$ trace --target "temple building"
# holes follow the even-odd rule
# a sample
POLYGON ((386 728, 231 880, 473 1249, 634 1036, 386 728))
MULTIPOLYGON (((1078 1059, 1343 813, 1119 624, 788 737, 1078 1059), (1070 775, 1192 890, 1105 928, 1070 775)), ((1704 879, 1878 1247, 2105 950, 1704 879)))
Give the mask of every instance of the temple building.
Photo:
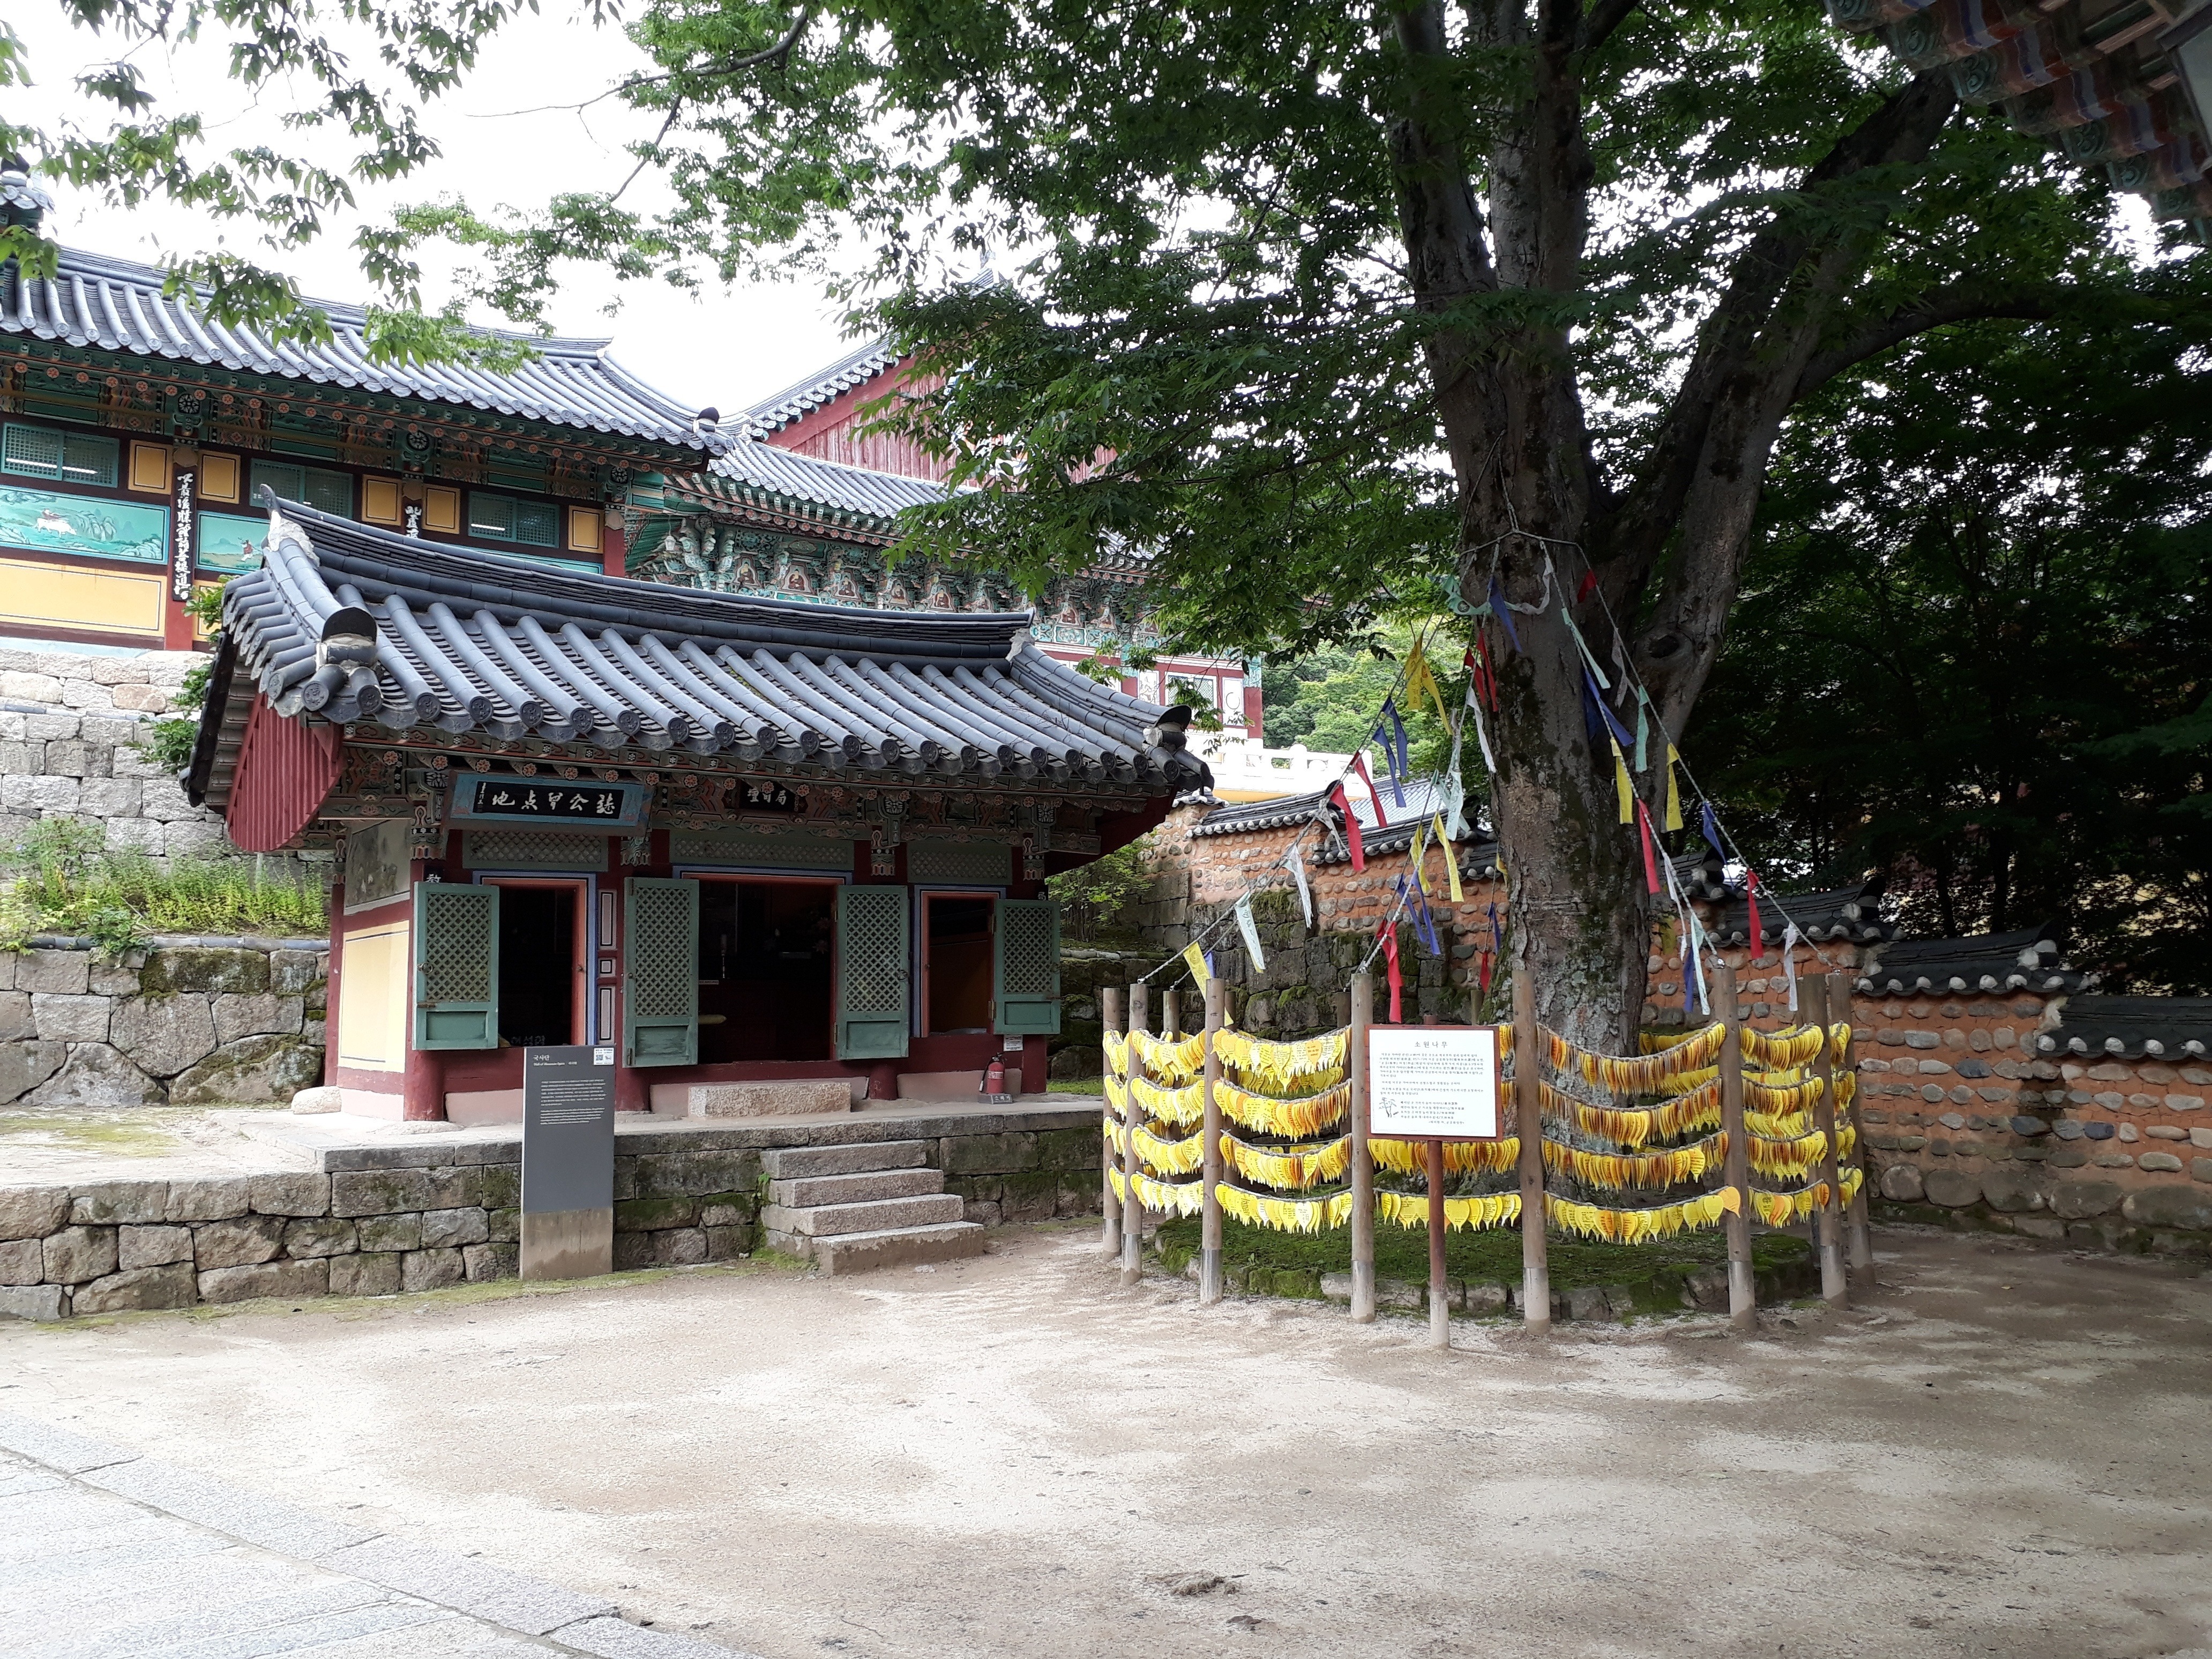
MULTIPOLYGON (((186 607, 196 588, 254 567, 264 550, 268 519, 253 503, 263 487, 328 514, 448 547, 474 547, 565 571, 623 571, 623 504, 643 481, 699 467, 729 443, 710 411, 686 410, 621 368, 601 340, 531 339, 535 358, 501 373, 467 364, 395 365, 371 361, 362 308, 329 304, 327 343, 275 342, 256 329, 216 323, 190 295, 165 295, 166 272, 150 266, 64 248, 56 278, 26 281, 10 262, 0 267, 0 636, 126 649, 188 649, 200 643, 186 607)), ((0 208, 14 223, 39 223, 52 203, 39 182, 14 169, 0 172, 0 208)))
MULTIPOLYGON (((911 557, 890 563, 884 551, 898 539, 896 515, 905 508, 945 499, 945 467, 908 436, 879 429, 879 410, 902 392, 926 391, 936 382, 912 375, 912 362, 878 339, 745 412, 743 432, 702 472, 669 477, 659 489, 633 491, 629 574, 683 586, 814 602, 940 611, 988 611, 1025 603, 1002 574, 975 561, 947 564, 911 557)), ((1225 734, 1255 741, 1263 736, 1259 660, 1181 651, 1162 635, 1144 586, 1148 567, 1140 551, 1122 549, 1078 574, 1054 580, 1038 600, 1032 634, 1047 654, 1073 664, 1137 651, 1157 660, 1120 678, 1122 690, 1152 702, 1193 701, 1218 714, 1225 734)))
POLYGON ((1012 1092, 1042 1086, 1042 1044, 1030 1078, 1023 1042, 1059 1030, 1059 927, 1043 880, 1128 842, 1212 780, 1185 745, 1188 709, 1164 709, 1090 680, 1036 647, 1028 612, 862 609, 687 591, 450 547, 271 498, 259 566, 230 580, 187 793, 221 813, 240 849, 340 848, 343 878, 331 896, 330 1081, 355 1113, 478 1121, 520 1115, 523 1048, 582 1042, 616 1048, 620 1103, 675 1113, 742 1109, 747 1089, 803 1080, 859 1098, 973 1095, 987 1060, 1004 1057, 1012 1092))

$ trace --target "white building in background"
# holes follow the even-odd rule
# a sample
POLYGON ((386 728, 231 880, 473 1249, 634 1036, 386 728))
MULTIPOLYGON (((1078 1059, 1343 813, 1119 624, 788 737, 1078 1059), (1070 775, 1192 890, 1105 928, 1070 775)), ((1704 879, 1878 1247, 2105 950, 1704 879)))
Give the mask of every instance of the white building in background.
MULTIPOLYGON (((1352 759, 1349 754, 1311 750, 1300 743, 1282 748, 1268 748, 1261 738, 1246 737, 1234 728, 1215 732, 1192 732, 1190 750, 1206 760, 1213 773, 1215 795, 1227 802, 1258 801, 1309 793, 1325 788, 1342 775, 1352 759)), ((1361 788, 1355 778, 1350 787, 1356 793, 1361 788)))

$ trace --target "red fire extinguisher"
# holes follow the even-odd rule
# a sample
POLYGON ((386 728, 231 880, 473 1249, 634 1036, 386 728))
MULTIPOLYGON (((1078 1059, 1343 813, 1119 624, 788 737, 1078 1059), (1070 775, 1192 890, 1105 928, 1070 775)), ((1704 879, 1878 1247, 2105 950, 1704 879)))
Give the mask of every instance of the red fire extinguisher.
POLYGON ((1003 1061, 1003 1054, 993 1055, 984 1074, 981 1092, 987 1096, 998 1096, 1006 1092, 1006 1070, 1003 1061))

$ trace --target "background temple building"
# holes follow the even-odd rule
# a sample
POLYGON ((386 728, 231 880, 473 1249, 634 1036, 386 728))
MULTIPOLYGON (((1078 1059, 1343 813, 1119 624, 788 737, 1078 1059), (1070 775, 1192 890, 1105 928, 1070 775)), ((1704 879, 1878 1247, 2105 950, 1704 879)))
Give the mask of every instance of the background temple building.
MULTIPOLYGON (((887 561, 901 509, 944 499, 945 467, 908 438, 873 428, 884 401, 903 389, 927 390, 934 381, 908 378, 909 363, 880 339, 756 406, 744 416, 744 428, 703 471, 674 476, 631 492, 629 573, 685 586, 817 603, 943 611, 1005 610, 1029 604, 1005 577, 977 562, 887 561)), ((1137 551, 1114 553, 1078 576, 1056 579, 1039 599, 1033 635, 1048 655, 1075 664, 1134 649, 1158 658, 1153 666, 1121 677, 1121 690, 1151 701, 1170 702, 1186 687, 1220 716, 1225 732, 1255 740, 1263 735, 1258 662, 1176 651, 1161 635, 1142 589, 1146 562, 1137 551)))

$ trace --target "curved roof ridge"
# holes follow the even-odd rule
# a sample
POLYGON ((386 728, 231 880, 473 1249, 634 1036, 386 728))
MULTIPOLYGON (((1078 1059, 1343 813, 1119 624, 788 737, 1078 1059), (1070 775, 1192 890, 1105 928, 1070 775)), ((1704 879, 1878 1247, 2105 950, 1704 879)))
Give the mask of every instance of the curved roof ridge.
POLYGON ((527 345, 537 356, 512 370, 495 372, 470 363, 374 363, 367 348, 368 310, 361 305, 301 296, 329 318, 331 341, 277 340, 249 325, 225 325, 206 312, 207 289, 190 283, 174 297, 164 293, 171 273, 143 263, 64 246, 55 277, 20 282, 15 310, 0 309, 0 331, 69 343, 307 382, 497 411, 510 416, 647 440, 714 455, 728 445, 731 434, 700 424, 695 412, 614 362, 609 339, 544 336, 472 326, 471 331, 489 342, 527 345))

